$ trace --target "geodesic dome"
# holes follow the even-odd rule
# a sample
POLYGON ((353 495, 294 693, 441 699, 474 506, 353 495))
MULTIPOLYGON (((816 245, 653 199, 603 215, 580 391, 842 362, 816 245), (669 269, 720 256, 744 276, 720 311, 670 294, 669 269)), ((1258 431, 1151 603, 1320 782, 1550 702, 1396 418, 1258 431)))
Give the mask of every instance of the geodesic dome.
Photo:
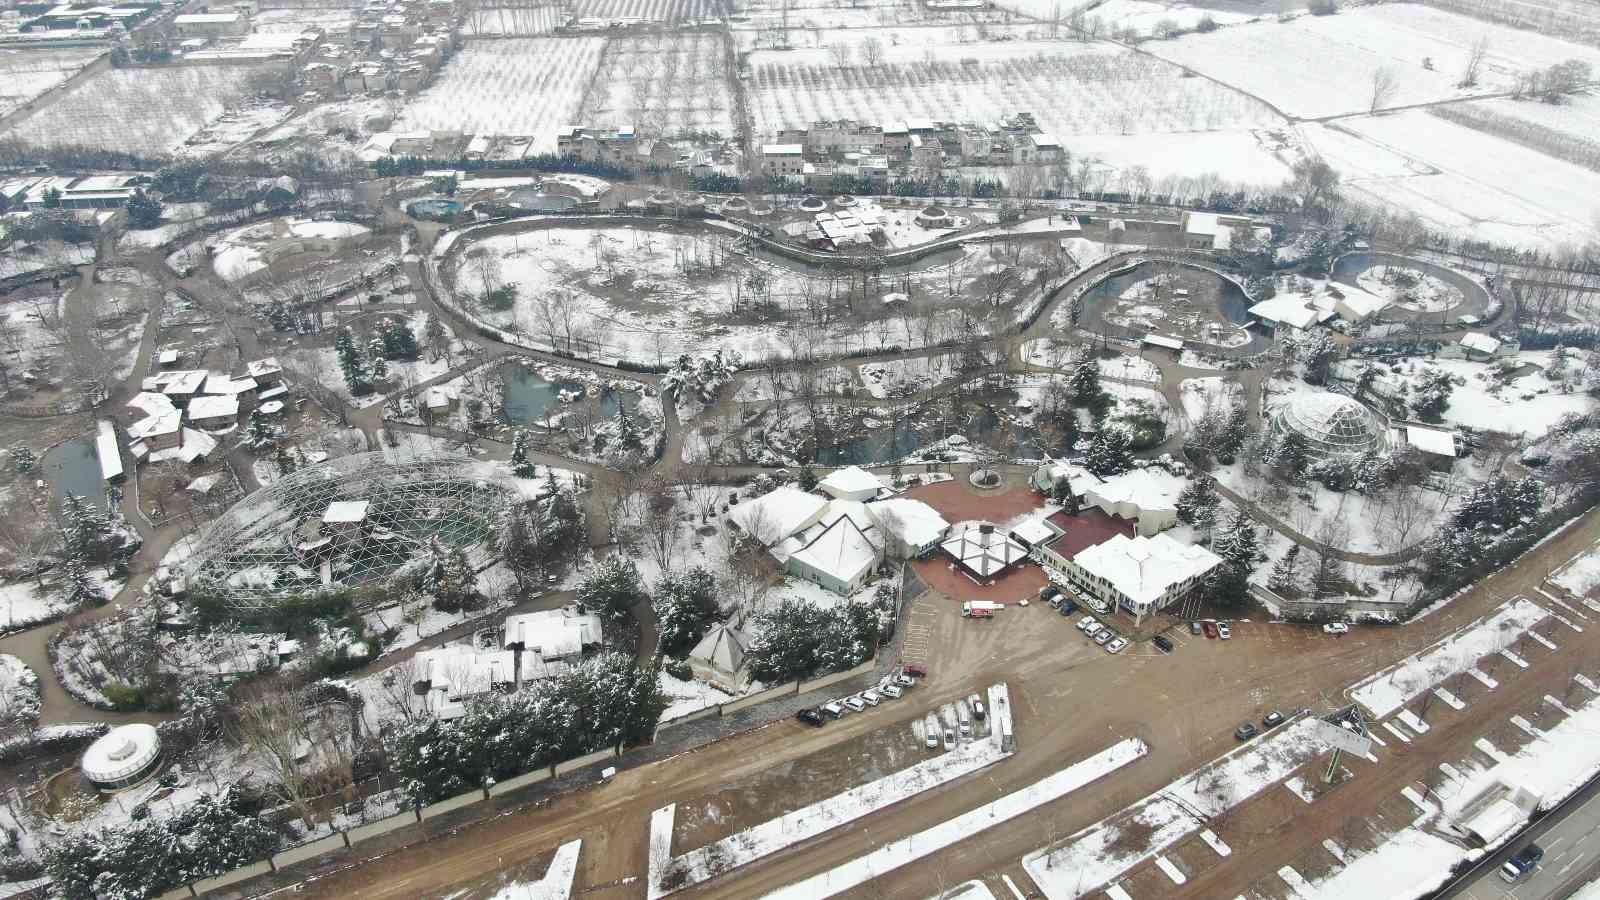
POLYGON ((446 548, 468 548, 485 543, 499 510, 518 490, 511 478, 468 458, 430 454, 394 461, 377 452, 352 455, 302 468, 239 501, 198 535, 195 553, 180 565, 189 590, 215 590, 241 613, 272 608, 285 596, 378 583, 398 573, 410 561, 426 558, 434 541, 446 548))
POLYGON ((1384 428, 1369 409, 1350 397, 1326 391, 1304 391, 1296 394, 1274 408, 1272 415, 1272 426, 1280 431, 1292 431, 1302 436, 1312 452, 1322 455, 1340 455, 1357 456, 1382 448, 1384 428))

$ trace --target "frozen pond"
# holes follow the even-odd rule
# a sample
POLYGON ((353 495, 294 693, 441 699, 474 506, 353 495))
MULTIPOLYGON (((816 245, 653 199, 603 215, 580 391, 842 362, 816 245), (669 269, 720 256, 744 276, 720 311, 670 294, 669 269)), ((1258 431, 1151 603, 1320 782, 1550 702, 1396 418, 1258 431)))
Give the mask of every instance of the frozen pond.
MULTIPOLYGON (((525 366, 515 365, 508 368, 505 373, 506 394, 505 413, 510 422, 521 425, 543 423, 551 414, 559 413, 565 405, 560 398, 560 391, 586 393, 588 386, 578 382, 553 382, 546 380, 525 366)), ((615 390, 601 390, 598 401, 600 418, 609 418, 617 414, 619 405, 615 390)))
POLYGON ((45 453, 41 465, 44 476, 51 484, 54 500, 58 503, 70 492, 103 509, 106 504, 106 494, 94 438, 86 436, 59 444, 45 453))

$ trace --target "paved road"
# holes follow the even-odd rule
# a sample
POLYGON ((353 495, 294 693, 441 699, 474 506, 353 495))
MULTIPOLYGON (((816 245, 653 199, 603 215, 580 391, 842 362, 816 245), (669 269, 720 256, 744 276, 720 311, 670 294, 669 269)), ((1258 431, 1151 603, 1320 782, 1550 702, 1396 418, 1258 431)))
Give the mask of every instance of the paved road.
POLYGON ((1573 808, 1557 821, 1541 823, 1540 828, 1530 829, 1529 835, 1512 842, 1507 849, 1513 853, 1532 841, 1545 849, 1546 856, 1541 866, 1532 875, 1516 885, 1507 885, 1498 875, 1498 862, 1465 888, 1451 896, 1465 900, 1562 900, 1600 874, 1600 784, 1591 788, 1589 798, 1573 808))

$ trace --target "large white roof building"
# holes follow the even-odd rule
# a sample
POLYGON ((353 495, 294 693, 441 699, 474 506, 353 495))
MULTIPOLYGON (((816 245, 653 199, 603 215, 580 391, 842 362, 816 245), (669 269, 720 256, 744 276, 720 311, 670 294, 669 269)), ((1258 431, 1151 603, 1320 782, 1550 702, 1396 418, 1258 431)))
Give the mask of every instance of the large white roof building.
POLYGON ((1068 576, 1075 585, 1101 599, 1119 606, 1137 617, 1142 617, 1163 608, 1190 592, 1205 576, 1222 563, 1221 558, 1204 547, 1182 543, 1165 534, 1129 537, 1119 534, 1104 542, 1084 549, 1072 558, 1068 576))

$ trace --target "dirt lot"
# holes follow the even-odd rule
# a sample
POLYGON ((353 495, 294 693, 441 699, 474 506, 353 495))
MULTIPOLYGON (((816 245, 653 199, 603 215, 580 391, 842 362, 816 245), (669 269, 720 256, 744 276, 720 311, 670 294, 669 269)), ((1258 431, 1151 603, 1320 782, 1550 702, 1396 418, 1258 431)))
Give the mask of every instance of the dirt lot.
MULTIPOLYGON (((1141 736, 1152 748, 1146 758, 1027 816, 982 832, 926 862, 891 872, 844 896, 923 898, 967 878, 984 877, 1000 892, 1000 872, 1027 886, 1020 856, 1126 806, 1233 746, 1232 725, 1275 708, 1343 706, 1343 688, 1520 593, 1531 593, 1551 569, 1595 540, 1600 513, 1592 513, 1506 572, 1491 578, 1444 609, 1404 629, 1363 627, 1340 639, 1307 627, 1240 621, 1229 642, 1187 636, 1170 657, 1136 647, 1115 658, 1082 640, 1068 620, 1041 606, 1007 611, 991 623, 963 622, 955 605, 928 593, 913 608, 907 627, 917 627, 932 676, 893 712, 909 718, 999 679, 1011 684, 1019 752, 979 777, 966 779, 876 814, 860 824, 717 879, 693 895, 748 898, 840 863, 1035 781, 1126 736, 1141 736)), ((888 717, 864 714, 813 730, 787 720, 659 763, 623 771, 608 783, 444 836, 375 864, 344 868, 304 885, 304 895, 320 897, 437 897, 484 882, 484 872, 520 867, 575 836, 585 838, 575 891, 594 898, 643 897, 649 814, 665 803, 691 801, 879 729, 888 717)), ((1280 786, 1232 813, 1219 830, 1235 849, 1224 863, 1203 849, 1180 845, 1176 863, 1193 875, 1181 890, 1139 871, 1129 886, 1135 896, 1234 896, 1291 863, 1316 873, 1323 839, 1350 829, 1339 843, 1369 840, 1354 823, 1382 827, 1409 820, 1400 787, 1437 774, 1438 763, 1471 754, 1473 740, 1485 734, 1506 753, 1520 745, 1505 719, 1518 712, 1536 722, 1553 722, 1559 711, 1539 708, 1541 694, 1563 695, 1576 661, 1594 669, 1600 627, 1578 634, 1557 625, 1557 651, 1528 647, 1529 670, 1506 674, 1498 691, 1480 695, 1463 685, 1464 713, 1435 703, 1425 714, 1433 730, 1409 746, 1390 741, 1376 767, 1360 759, 1346 763, 1355 778, 1307 804, 1280 786)), ((1265 896, 1284 896, 1284 887, 1263 885, 1265 896)))

